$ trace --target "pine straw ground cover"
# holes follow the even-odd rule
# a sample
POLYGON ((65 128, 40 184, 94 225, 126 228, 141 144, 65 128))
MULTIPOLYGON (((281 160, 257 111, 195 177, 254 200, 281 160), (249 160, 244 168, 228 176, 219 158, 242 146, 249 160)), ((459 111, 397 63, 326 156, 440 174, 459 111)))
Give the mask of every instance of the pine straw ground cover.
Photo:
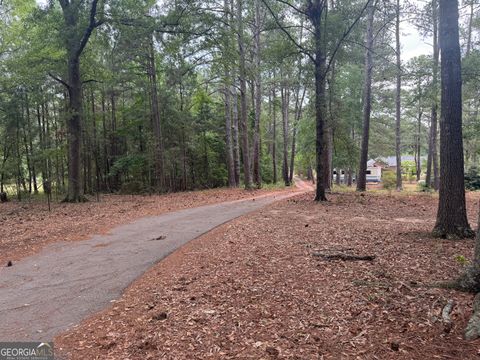
MULTIPOLYGON (((456 256, 462 255, 468 258, 472 255, 473 240, 455 241, 432 239, 428 232, 433 228, 437 199, 431 195, 397 196, 347 193, 331 195, 329 204, 313 204, 310 193, 275 204, 223 226, 185 246, 158 264, 137 281, 109 308, 56 339, 56 349, 67 359, 437 359, 479 359, 480 341, 468 342, 462 340, 463 330, 471 313, 472 296, 454 291, 422 286, 435 281, 454 278, 463 268, 456 256), (360 255, 376 255, 375 261, 327 261, 311 254, 330 251, 342 251, 360 255), (440 320, 442 309, 450 298, 457 303, 452 313, 453 327, 450 332, 440 320)), ((472 220, 476 218, 476 196, 469 195, 469 215, 472 220)))
POLYGON ((271 189, 248 191, 240 189, 216 189, 210 190, 149 196, 111 195, 102 195, 100 203, 93 199, 89 202, 80 204, 58 203, 52 203, 52 211, 49 213, 47 203, 38 201, 26 202, 18 202, 14 201, 0 205, 0 266, 4 266, 10 260, 15 260, 34 254, 50 242, 84 240, 96 234, 105 234, 117 225, 130 222, 141 217, 157 215, 167 212, 204 205, 227 201, 231 201, 269 194, 276 191, 295 191, 282 189, 271 189))

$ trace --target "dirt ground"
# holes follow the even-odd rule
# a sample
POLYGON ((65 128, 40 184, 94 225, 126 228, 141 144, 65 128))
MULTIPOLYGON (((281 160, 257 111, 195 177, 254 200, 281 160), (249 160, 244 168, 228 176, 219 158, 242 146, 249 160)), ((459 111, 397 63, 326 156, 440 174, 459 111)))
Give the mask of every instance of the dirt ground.
MULTIPOLYGON (((188 244, 158 264, 127 289, 124 295, 110 307, 55 340, 56 349, 67 359, 366 359, 478 359, 480 352, 480 341, 468 342, 462 340, 463 330, 471 313, 472 295, 427 286, 434 282, 453 278, 462 271, 461 255, 470 259, 473 249, 473 240, 454 241, 434 239, 428 235, 434 224, 437 199, 432 195, 393 195, 344 193, 330 195, 330 203, 314 204, 310 193, 278 203, 229 223, 188 244), (373 261, 329 261, 313 255, 317 253, 330 254, 338 252, 377 256, 373 261), (450 332, 441 321, 441 311, 450 298, 456 302, 452 315, 453 327, 450 332)), ((472 226, 476 226, 478 194, 469 194, 468 208, 472 226)))
POLYGON ((270 189, 246 191, 242 189, 216 189, 212 190, 178 193, 156 196, 102 195, 100 203, 93 199, 89 202, 81 204, 53 203, 50 213, 46 202, 35 201, 29 202, 12 202, 0 204, 0 267, 5 265, 8 261, 14 261, 33 254, 41 250, 46 244, 59 241, 71 241, 87 239, 96 234, 104 234, 119 224, 124 224, 145 216, 159 215, 166 212, 226 201, 231 201, 264 195, 277 191, 293 191, 297 189, 285 190, 281 189, 275 190, 270 189))

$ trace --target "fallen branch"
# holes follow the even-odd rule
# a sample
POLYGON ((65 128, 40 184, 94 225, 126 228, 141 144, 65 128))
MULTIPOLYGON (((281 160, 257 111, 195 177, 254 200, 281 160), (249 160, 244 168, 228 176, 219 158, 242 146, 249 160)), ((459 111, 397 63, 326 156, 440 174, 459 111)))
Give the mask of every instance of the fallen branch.
POLYGON ((376 257, 377 256, 371 255, 362 255, 364 256, 357 255, 353 255, 340 253, 334 254, 314 253, 312 254, 314 257, 318 257, 327 260, 332 261, 332 260, 353 261, 373 261, 376 257))
POLYGON ((455 305, 455 304, 454 300, 449 300, 445 306, 442 311, 442 316, 444 327, 444 329, 445 333, 449 333, 453 327, 453 323, 451 318, 450 315, 455 305))

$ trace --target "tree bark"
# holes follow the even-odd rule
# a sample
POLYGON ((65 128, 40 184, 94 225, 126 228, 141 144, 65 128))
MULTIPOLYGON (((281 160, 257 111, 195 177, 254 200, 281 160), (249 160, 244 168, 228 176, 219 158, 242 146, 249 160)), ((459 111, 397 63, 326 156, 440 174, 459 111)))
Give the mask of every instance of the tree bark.
POLYGON ((466 56, 470 55, 472 47, 472 31, 475 13, 475 9, 474 8, 475 4, 475 0, 471 0, 470 3, 470 10, 468 26, 467 33, 467 43, 466 56))
POLYGON ((273 123, 272 144, 272 155, 273 177, 273 182, 275 185, 278 181, 277 166, 277 156, 276 158, 277 151, 276 147, 277 133, 277 127, 276 96, 276 92, 275 85, 272 90, 273 110, 273 123))
POLYGON ((438 157, 437 149, 438 147, 438 102, 437 98, 438 92, 438 78, 439 62, 440 60, 439 55, 440 53, 438 43, 438 0, 432 0, 432 11, 433 33, 433 68, 432 87, 433 91, 431 115, 431 119, 429 139, 429 147, 427 161, 426 184, 427 188, 433 186, 434 190, 438 190, 439 184, 438 157), (432 179, 432 166, 433 168, 433 182, 432 179))
POLYGON ((157 76, 156 71, 155 52, 153 40, 153 35, 149 40, 149 61, 148 68, 151 90, 151 106, 155 144, 154 155, 155 177, 155 185, 157 192, 161 192, 165 190, 164 161, 163 136, 160 115, 158 92, 157 76))
POLYGON ((368 157, 369 137, 370 126, 371 106, 372 77, 373 63, 372 57, 374 40, 373 31, 375 8, 374 4, 369 4, 368 9, 368 14, 366 40, 365 67, 365 78, 363 94, 363 135, 361 149, 359 168, 359 173, 357 179, 357 191, 366 191, 366 177, 368 157))
POLYGON ((315 51, 314 55, 315 77, 315 111, 316 133, 316 168, 317 176, 315 201, 327 201, 324 181, 326 168, 323 160, 324 136, 324 131, 326 115, 326 72, 327 74, 326 57, 324 50, 322 17, 326 5, 324 1, 318 0, 308 2, 308 5, 306 13, 313 27, 314 39, 314 47, 315 51))
POLYGON ((396 159, 397 166, 396 171, 396 187, 397 191, 402 191, 402 178, 401 155, 401 90, 402 82, 401 55, 400 32, 400 0, 397 0, 396 9, 396 68, 396 114, 395 131, 395 135, 396 143, 395 141, 396 159))
POLYGON ((261 70, 260 68, 261 64, 261 53, 260 55, 261 47, 260 39, 261 31, 261 24, 260 1, 256 0, 254 2, 255 11, 254 18, 254 52, 255 74, 254 85, 255 83, 255 113, 253 151, 253 181, 258 188, 260 188, 262 184, 261 174, 260 153, 260 128, 262 101, 261 70))
POLYGON ((282 84, 281 92, 282 106, 282 120, 283 142, 282 167, 282 176, 286 187, 291 185, 289 178, 288 152, 288 144, 289 122, 289 112, 290 92, 286 85, 282 84))
POLYGON ((235 180, 237 188, 240 184, 240 171, 241 166, 240 161, 240 156, 239 133, 239 120, 238 101, 238 97, 236 89, 236 83, 234 80, 234 86, 232 87, 233 107, 233 138, 234 167, 235 175, 235 180))
MULTIPOLYGON (((230 70, 228 65, 224 63, 225 71, 225 82, 224 86, 225 106, 225 130, 227 167, 228 177, 228 187, 236 187, 237 185, 235 177, 235 173, 234 152, 232 140, 232 106, 231 81, 230 70)), ((229 4, 228 0, 224 0, 224 5, 225 16, 225 21, 228 25, 229 17, 228 15, 229 11, 229 4)), ((228 54, 228 50, 230 39, 228 36, 224 45, 225 47, 225 54, 228 54)), ((229 32, 229 29, 224 30, 229 32)))
POLYGON ((241 116, 240 121, 242 145, 242 151, 244 174, 244 185, 246 189, 252 189, 252 179, 250 163, 248 126, 247 119, 247 96, 246 75, 245 44, 244 39, 243 12, 243 0, 237 0, 237 15, 238 45, 240 58, 239 65, 240 98, 241 108, 241 116))
MULTIPOLYGON (((232 139, 232 121, 231 100, 230 85, 226 84, 224 89, 225 97, 225 119, 226 143, 228 182, 228 187, 236 187, 234 157, 232 139)), ((227 80, 229 77, 228 70, 226 73, 227 80)))
POLYGON ((104 22, 96 20, 98 0, 93 0, 90 7, 89 21, 85 28, 79 28, 81 14, 78 4, 67 0, 59 0, 62 9, 65 27, 65 34, 61 34, 65 37, 65 46, 68 61, 67 65, 68 81, 64 82, 58 79, 61 83, 67 87, 69 95, 68 117, 67 122, 68 144, 68 188, 67 195, 64 201, 71 202, 77 202, 86 201, 82 191, 81 164, 82 128, 82 85, 80 69, 80 57, 94 29, 104 22))
POLYGON ((445 238, 457 238, 472 237, 474 234, 467 220, 464 180, 464 163, 462 125, 462 90, 461 67, 461 56, 459 40, 459 29, 458 20, 459 16, 457 0, 440 0, 440 46, 442 54, 441 59, 441 79, 442 83, 441 112, 440 167, 440 177, 439 202, 436 225, 433 231, 435 236, 445 238))

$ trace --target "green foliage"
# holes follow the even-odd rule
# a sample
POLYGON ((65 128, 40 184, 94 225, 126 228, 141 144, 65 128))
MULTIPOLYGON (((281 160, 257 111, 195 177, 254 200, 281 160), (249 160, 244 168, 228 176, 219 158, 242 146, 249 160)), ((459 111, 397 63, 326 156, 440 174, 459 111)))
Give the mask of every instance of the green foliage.
POLYGON ((422 180, 418 182, 417 186, 417 190, 421 192, 433 192, 433 190, 429 185, 428 187, 425 181, 426 180, 422 180))
POLYGON ((416 165, 414 161, 402 161, 402 172, 404 175, 404 180, 411 182, 413 181, 416 175, 416 165))
POLYGON ((119 158, 115 161, 112 167, 109 175, 114 176, 123 174, 127 179, 141 179, 143 170, 147 165, 147 160, 144 155, 136 154, 132 155, 126 155, 119 158))
POLYGON ((455 261, 459 264, 463 266, 465 266, 469 264, 469 261, 465 256, 461 255, 456 255, 455 257, 455 261))
POLYGON ((396 186, 396 176, 395 172, 387 170, 382 172, 382 180, 383 188, 389 190, 394 189, 396 186))
POLYGON ((465 188, 472 191, 476 190, 480 190, 480 172, 478 168, 474 166, 470 167, 472 168, 469 168, 465 175, 465 188))

